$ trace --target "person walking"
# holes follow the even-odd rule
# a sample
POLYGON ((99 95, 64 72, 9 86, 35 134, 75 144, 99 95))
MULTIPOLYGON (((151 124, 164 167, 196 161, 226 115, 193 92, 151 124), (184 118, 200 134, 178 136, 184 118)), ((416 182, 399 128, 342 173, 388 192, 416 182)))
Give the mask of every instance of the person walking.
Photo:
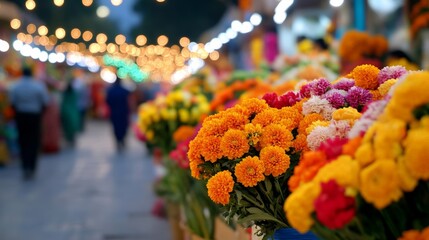
POLYGON ((129 125, 129 118, 130 112, 129 97, 131 92, 125 88, 121 85, 122 81, 119 77, 108 89, 106 99, 107 105, 109 106, 110 118, 112 125, 118 151, 122 151, 125 146, 125 138, 129 125))
POLYGON ((71 80, 62 94, 62 98, 60 110, 61 120, 63 132, 64 137, 69 144, 73 147, 75 144, 75 139, 77 134, 80 130, 80 124, 81 122, 80 117, 80 112, 78 106, 78 95, 73 87, 71 80))
POLYGON ((20 149, 20 156, 22 164, 23 175, 24 179, 29 180, 33 178, 36 170, 39 150, 41 139, 41 123, 42 113, 48 104, 49 100, 47 89, 42 83, 37 81, 32 76, 32 71, 28 68, 24 68, 22 72, 23 74, 20 80, 13 84, 10 89, 10 101, 15 113, 15 119, 18 131, 18 142, 20 149))

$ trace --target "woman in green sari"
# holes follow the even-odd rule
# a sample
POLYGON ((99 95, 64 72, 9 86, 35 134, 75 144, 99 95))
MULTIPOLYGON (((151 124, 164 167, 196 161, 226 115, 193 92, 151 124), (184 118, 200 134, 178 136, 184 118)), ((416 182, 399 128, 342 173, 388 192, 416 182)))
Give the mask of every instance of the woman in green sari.
POLYGON ((79 110, 77 104, 78 98, 77 94, 72 85, 72 82, 70 81, 62 95, 61 110, 61 117, 63 132, 64 136, 66 140, 70 145, 74 146, 75 142, 75 137, 79 130, 80 118, 79 110))

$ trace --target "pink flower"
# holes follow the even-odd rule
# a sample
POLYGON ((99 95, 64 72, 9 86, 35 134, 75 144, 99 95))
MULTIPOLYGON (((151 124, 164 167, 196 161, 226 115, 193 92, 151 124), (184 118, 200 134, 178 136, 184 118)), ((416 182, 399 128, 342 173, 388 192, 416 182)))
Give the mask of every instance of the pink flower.
POLYGON ((356 210, 356 205, 354 197, 349 197, 345 195, 345 189, 339 185, 335 180, 331 180, 325 183, 321 183, 322 188, 321 193, 314 203, 317 220, 330 229, 341 229, 346 225, 354 218, 356 210))
POLYGON ((333 135, 332 129, 330 129, 329 127, 319 126, 318 126, 313 129, 313 130, 307 137, 307 143, 310 150, 314 151, 318 149, 322 143, 332 137, 333 135))
POLYGON ((320 98, 319 96, 312 96, 308 101, 303 104, 303 109, 302 111, 304 115, 308 115, 312 113, 314 113, 321 114, 326 120, 330 120, 332 118, 332 114, 335 109, 334 109, 328 101, 328 100, 320 98))
POLYGON ((348 90, 348 95, 346 96, 346 100, 349 105, 359 111, 361 111, 367 103, 368 104, 372 99, 372 95, 368 90, 358 87, 354 86, 348 90))
POLYGON ((320 150, 324 152, 327 157, 328 160, 332 160, 335 159, 342 154, 342 151, 343 145, 347 143, 349 141, 345 138, 335 137, 322 142, 318 150, 320 150))
POLYGON ((315 80, 301 87, 300 94, 303 97, 310 97, 314 95, 320 96, 326 93, 331 87, 331 85, 329 81, 325 79, 321 78, 322 79, 315 80))
POLYGON ((384 100, 375 101, 369 104, 366 108, 360 119, 356 122, 348 134, 348 137, 351 139, 360 136, 368 130, 370 126, 374 123, 383 112, 389 100, 387 99, 382 99, 384 100))
POLYGON ((353 79, 343 78, 341 80, 334 84, 333 85, 332 87, 335 89, 347 91, 352 87, 355 86, 355 83, 353 79))
POLYGON ((404 67, 400 66, 390 66, 385 67, 379 72, 378 77, 379 84, 381 84, 391 79, 397 79, 404 75, 408 72, 404 67))
POLYGON ((326 99, 327 99, 332 106, 337 109, 345 106, 346 104, 345 96, 347 95, 347 92, 343 90, 334 89, 330 89, 323 97, 326 99))
POLYGON ((176 149, 170 152, 170 158, 177 163, 180 168, 187 169, 189 168, 189 160, 187 156, 187 153, 189 149, 189 146, 190 140, 185 141, 181 142, 177 145, 176 149))

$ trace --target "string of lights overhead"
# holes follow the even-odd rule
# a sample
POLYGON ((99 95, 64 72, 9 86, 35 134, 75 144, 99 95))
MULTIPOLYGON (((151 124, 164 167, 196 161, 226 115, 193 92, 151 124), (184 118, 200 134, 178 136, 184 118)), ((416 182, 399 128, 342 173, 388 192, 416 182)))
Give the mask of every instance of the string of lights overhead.
MULTIPOLYGON (((37 5, 36 1, 34 0, 27 0, 25 3, 25 7, 30 11, 35 9, 37 5)), ((58 7, 62 7, 64 4, 65 0, 53 0, 54 5, 58 7)), ((93 4, 93 0, 82 0, 82 4, 87 7, 91 6, 93 4)), ((123 2, 123 0, 111 0, 111 4, 114 6, 120 6, 123 2)), ((76 0, 72 0, 74 1, 76 0)))

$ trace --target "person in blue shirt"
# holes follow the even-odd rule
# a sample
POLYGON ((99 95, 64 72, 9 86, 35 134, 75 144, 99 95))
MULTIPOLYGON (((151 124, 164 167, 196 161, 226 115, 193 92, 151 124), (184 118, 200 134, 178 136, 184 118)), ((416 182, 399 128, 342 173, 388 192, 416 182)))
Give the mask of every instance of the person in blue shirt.
POLYGON ((122 80, 118 77, 116 81, 107 89, 106 101, 110 111, 110 120, 112 124, 118 151, 124 150, 125 145, 125 139, 126 135, 129 125, 130 110, 129 97, 131 92, 125 88, 121 84, 122 80))
POLYGON ((15 117, 18 133, 18 142, 20 150, 20 156, 22 164, 23 175, 24 179, 28 180, 33 178, 37 167, 37 162, 40 144, 41 142, 41 120, 43 112, 49 101, 49 96, 45 85, 35 80, 32 76, 31 68, 23 68, 23 75, 20 80, 19 80, 11 86, 9 94, 10 102, 15 112, 15 117))

